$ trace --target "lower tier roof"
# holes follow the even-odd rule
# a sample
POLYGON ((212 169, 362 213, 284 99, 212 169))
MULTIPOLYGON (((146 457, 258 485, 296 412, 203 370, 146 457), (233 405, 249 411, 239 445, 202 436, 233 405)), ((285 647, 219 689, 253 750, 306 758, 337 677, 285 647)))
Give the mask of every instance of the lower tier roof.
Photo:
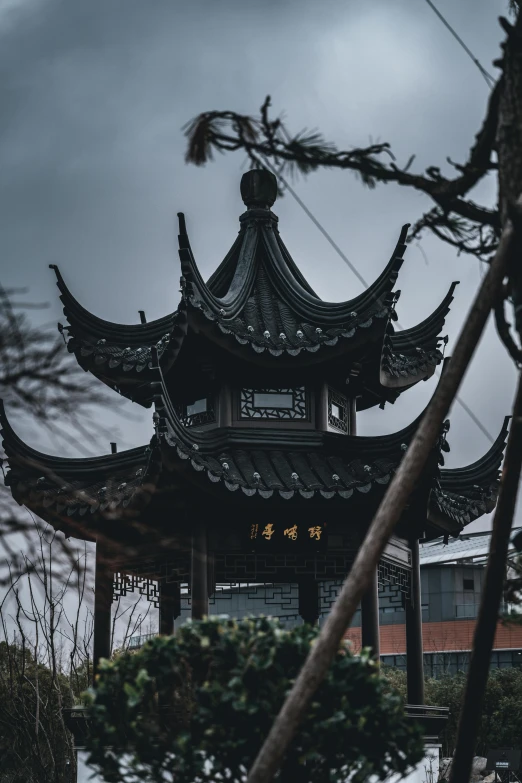
MULTIPOLYGON (((139 515, 159 490, 175 493, 189 503, 203 498, 223 504, 224 511, 237 505, 268 508, 281 503, 290 510, 294 504, 316 504, 325 509, 357 508, 367 525, 418 426, 418 420, 398 433, 377 437, 350 436, 299 430, 224 428, 202 434, 184 428, 180 431, 170 415, 158 405, 157 432, 150 444, 141 448, 95 458, 62 459, 40 453, 23 443, 10 426, 1 405, 0 414, 4 447, 9 463, 6 483, 17 501, 68 534, 81 538, 92 538, 106 519, 117 520, 119 516, 139 515)), ((499 472, 507 431, 507 418, 499 437, 482 459, 467 468, 439 470, 440 450, 445 434, 426 469, 423 481, 428 494, 427 522, 435 536, 447 532, 456 536, 464 525, 492 509, 496 501, 499 483, 499 472)))

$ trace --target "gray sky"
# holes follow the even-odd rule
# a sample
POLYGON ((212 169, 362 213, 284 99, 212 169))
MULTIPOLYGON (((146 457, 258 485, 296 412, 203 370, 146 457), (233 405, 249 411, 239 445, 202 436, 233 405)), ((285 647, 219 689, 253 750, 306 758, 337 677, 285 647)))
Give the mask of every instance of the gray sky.
MULTIPOLYGON (((462 162, 481 123, 489 90, 478 71, 423 0, 325 0, 321 3, 304 0, 190 0, 0 0, 0 83, 2 106, 0 121, 0 276, 4 285, 30 285, 32 298, 51 302, 46 320, 62 317, 50 263, 57 263, 75 296, 96 315, 118 322, 136 322, 143 308, 149 321, 175 309, 178 301, 179 264, 176 247, 176 211, 184 210, 195 255, 206 277, 216 268, 235 238, 243 205, 238 192, 244 157, 233 153, 201 169, 185 165, 182 125, 202 110, 227 108, 252 114, 271 93, 275 112, 285 111, 289 129, 318 127, 341 147, 366 144, 371 138, 390 141, 401 164, 414 152, 418 169, 433 164, 445 169, 446 156, 462 162)), ((403 222, 414 222, 431 203, 423 196, 391 184, 369 191, 347 172, 322 172, 295 184, 299 194, 365 277, 373 281, 388 260, 403 222)), ((403 289, 397 312, 402 326, 412 326, 435 308, 455 278, 461 281, 447 326, 451 348, 480 279, 479 263, 427 236, 419 247, 409 247, 397 287, 403 289)), ((289 195, 275 205, 283 239, 309 282, 326 300, 347 299, 361 292, 360 284, 289 195)), ((490 324, 462 390, 462 396, 494 435, 511 406, 516 374, 490 324)), ((496 17, 507 10, 505 0, 438 0, 438 5, 490 72, 502 37, 496 17)), ((405 426, 425 405, 434 388, 433 380, 409 392, 394 406, 360 415, 361 433, 387 433, 405 426)), ((458 405, 452 415, 450 467, 474 461, 490 444, 458 405)), ((121 418, 107 415, 107 441, 118 439, 121 448, 142 444, 151 435, 151 412, 133 409, 139 420, 122 426, 121 418)), ((41 434, 16 421, 20 433, 35 446, 56 450, 41 434)), ((474 196, 492 204, 496 196, 493 176, 474 196)))

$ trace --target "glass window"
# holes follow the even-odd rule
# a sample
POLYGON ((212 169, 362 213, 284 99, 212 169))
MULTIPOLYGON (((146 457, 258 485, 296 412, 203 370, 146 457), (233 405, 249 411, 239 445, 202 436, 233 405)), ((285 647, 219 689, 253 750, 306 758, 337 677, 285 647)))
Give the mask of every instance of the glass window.
POLYGON ((254 392, 254 407, 259 408, 265 407, 270 408, 293 408, 293 396, 291 393, 271 392, 254 392))
POLYGON ((338 420, 343 420, 345 416, 345 408, 335 403, 332 403, 331 408, 333 417, 334 415, 338 420))
POLYGON ((348 432, 348 402, 345 396, 330 388, 328 391, 328 423, 330 427, 341 432, 346 433, 348 432))
POLYGON ((197 414, 207 412, 207 401, 206 397, 201 399, 197 400, 192 404, 186 406, 186 412, 187 416, 192 416, 197 414))
POLYGON ((189 403, 179 404, 177 407, 177 411, 184 426, 189 427, 213 423, 215 420, 212 397, 203 397, 189 403))
POLYGON ((474 579, 466 578, 468 579, 463 579, 463 589, 466 591, 474 591, 474 579))
POLYGON ((274 389, 269 388, 247 389, 241 389, 240 402, 241 418, 282 419, 306 419, 307 413, 305 387, 274 389))

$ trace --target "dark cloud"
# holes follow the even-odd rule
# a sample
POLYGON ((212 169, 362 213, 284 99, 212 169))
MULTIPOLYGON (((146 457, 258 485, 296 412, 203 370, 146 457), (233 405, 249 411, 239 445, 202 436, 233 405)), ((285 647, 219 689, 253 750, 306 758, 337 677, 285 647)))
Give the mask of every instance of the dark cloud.
MULTIPOLYGON (((203 272, 210 275, 233 242, 242 205, 237 191, 243 162, 240 155, 224 157, 203 169, 185 166, 182 125, 202 110, 222 107, 253 113, 268 92, 273 96, 274 111, 284 110, 291 130, 317 126, 341 146, 366 144, 370 137, 390 140, 401 162, 416 152, 418 166, 446 165, 446 156, 463 161, 484 113, 488 90, 480 74, 425 3, 409 0, 362 2, 334 0, 328 2, 241 0, 174 2, 170 0, 11 0, 0 4, 0 168, 0 254, 4 284, 29 284, 37 297, 53 302, 53 316, 60 311, 49 263, 58 263, 76 296, 96 314, 115 321, 136 322, 138 309, 145 309, 150 320, 176 307, 179 271, 175 239, 175 212, 185 210, 194 249, 203 272)), ((369 192, 351 175, 324 171, 297 185, 298 192, 369 281, 380 273, 403 222, 413 222, 430 203, 420 195, 391 185, 369 192)), ((399 317, 404 326, 413 325, 436 306, 454 278, 462 281, 447 328, 454 341, 481 275, 476 262, 427 237, 420 248, 410 247, 400 281, 399 317)), ((327 299, 346 298, 360 292, 358 281, 289 196, 276 204, 285 241, 313 286, 327 299)), ((513 395, 514 371, 490 328, 462 390, 465 398, 490 431, 496 433, 513 395)), ((495 17, 507 10, 503 0, 439 1, 439 5, 490 71, 502 36, 495 17)), ((434 387, 431 381, 405 396, 393 407, 360 416, 363 432, 384 432, 400 428, 422 409, 434 387)), ((458 406, 453 415, 451 464, 474 460, 489 443, 458 406)), ((123 427, 122 439, 128 445, 143 441, 150 429, 150 415, 146 412, 141 423, 123 427)), ((493 177, 477 195, 492 203, 496 196, 493 177)))

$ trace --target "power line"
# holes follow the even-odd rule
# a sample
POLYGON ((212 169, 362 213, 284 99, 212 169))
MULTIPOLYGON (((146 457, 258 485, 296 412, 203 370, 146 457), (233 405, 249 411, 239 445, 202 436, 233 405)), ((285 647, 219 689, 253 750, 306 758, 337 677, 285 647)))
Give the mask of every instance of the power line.
MULTIPOLYGON (((358 270, 336 243, 330 235, 311 211, 297 194, 280 172, 276 171, 268 159, 262 155, 262 162, 281 182, 290 193, 305 213, 319 230, 365 288, 369 288, 369 283, 358 270)), ((492 444, 495 440, 477 416, 458 394, 456 400, 480 430, 492 444)), ((401 330, 405 330, 397 320, 397 325, 401 330)))
POLYGON ((495 83, 495 79, 482 65, 478 59, 469 48, 455 30, 438 9, 431 0, 425 0, 425 1, 452 35, 457 41, 479 70, 490 89, 492 89, 495 83))

